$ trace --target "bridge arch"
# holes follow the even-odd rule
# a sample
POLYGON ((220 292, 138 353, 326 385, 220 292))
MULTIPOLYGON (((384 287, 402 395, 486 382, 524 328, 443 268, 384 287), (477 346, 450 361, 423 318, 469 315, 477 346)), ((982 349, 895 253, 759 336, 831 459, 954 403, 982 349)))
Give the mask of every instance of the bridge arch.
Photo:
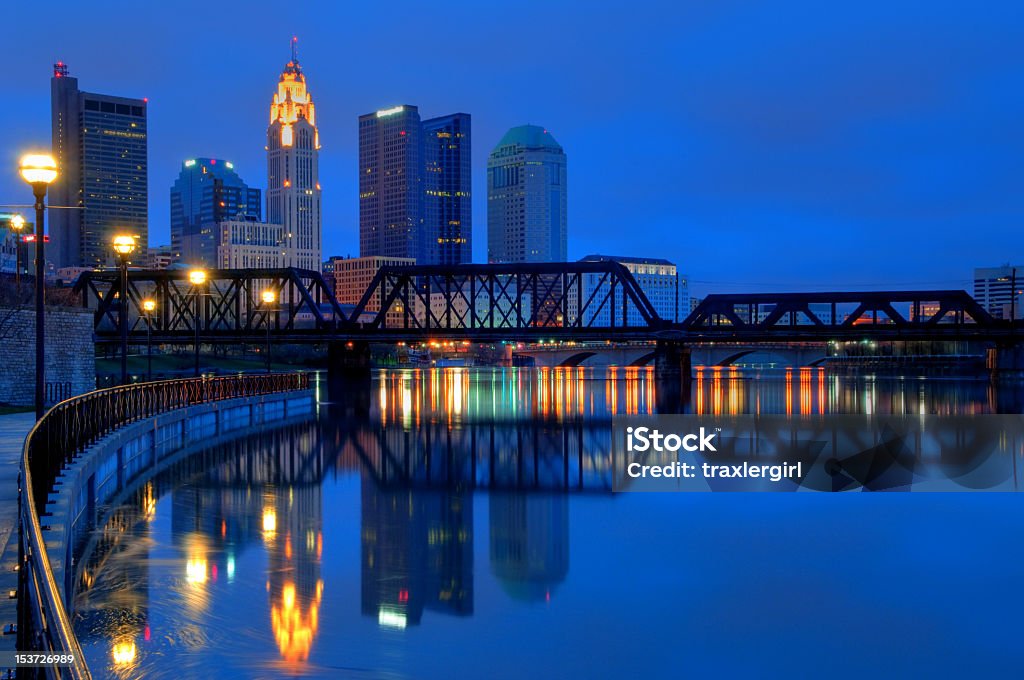
POLYGON ((652 351, 639 357, 628 364, 630 368, 631 367, 638 367, 647 366, 650 362, 654 360, 656 352, 652 351))
POLYGON ((582 362, 591 357, 595 356, 596 352, 590 351, 583 351, 568 357, 558 364, 558 367, 578 367, 582 362))
POLYGON ((758 350, 752 349, 740 351, 728 356, 714 365, 721 367, 725 367, 730 365, 739 359, 756 352, 758 350))

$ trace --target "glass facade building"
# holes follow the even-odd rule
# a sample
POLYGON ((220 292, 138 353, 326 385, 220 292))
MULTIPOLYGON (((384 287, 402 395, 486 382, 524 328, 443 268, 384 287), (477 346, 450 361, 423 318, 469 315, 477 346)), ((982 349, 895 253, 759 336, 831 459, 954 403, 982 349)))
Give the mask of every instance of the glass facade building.
POLYGON ((217 258, 218 235, 217 226, 222 221, 238 218, 261 220, 261 193, 259 189, 249 187, 236 172, 231 162, 212 158, 196 158, 184 161, 179 175, 170 191, 170 208, 171 246, 176 260, 192 265, 213 266, 217 258))
POLYGON ((116 259, 111 246, 113 236, 125 233, 135 235, 142 247, 138 252, 145 253, 148 240, 148 215, 147 100, 80 92, 77 79, 69 76, 67 66, 60 62, 55 65, 51 81, 52 149, 61 172, 49 191, 49 204, 55 206, 69 206, 73 209, 54 209, 49 214, 51 245, 47 252, 57 267, 90 267, 114 265, 116 259))
POLYGON ((471 118, 469 114, 457 113, 423 121, 422 132, 425 165, 424 180, 425 187, 424 216, 425 239, 433 251, 430 264, 456 264, 472 262, 471 157, 471 118))
POLYGON ((567 217, 566 154, 548 130, 533 124, 511 128, 502 138, 489 155, 487 175, 488 189, 488 261, 494 263, 523 262, 559 262, 567 260, 567 217))
POLYGON ((471 261, 471 116, 462 112, 422 121, 416 106, 404 105, 359 116, 359 163, 360 255, 366 257, 412 258, 419 264, 451 264, 471 261))

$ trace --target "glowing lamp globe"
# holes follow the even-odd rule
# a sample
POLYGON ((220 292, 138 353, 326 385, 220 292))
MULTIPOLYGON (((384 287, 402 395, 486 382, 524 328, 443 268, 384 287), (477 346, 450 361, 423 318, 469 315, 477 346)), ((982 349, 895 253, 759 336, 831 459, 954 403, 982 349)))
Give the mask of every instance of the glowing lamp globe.
POLYGON ((56 161, 52 156, 44 154, 27 154, 20 159, 19 171, 24 181, 31 185, 47 185, 53 182, 58 174, 56 161))

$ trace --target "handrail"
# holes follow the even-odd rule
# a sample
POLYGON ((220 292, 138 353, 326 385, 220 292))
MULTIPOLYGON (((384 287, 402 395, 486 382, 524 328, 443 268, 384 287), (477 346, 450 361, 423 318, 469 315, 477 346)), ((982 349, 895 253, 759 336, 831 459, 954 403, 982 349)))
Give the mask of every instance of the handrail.
POLYGON ((18 650, 73 654, 75 661, 71 666, 52 666, 47 668, 52 677, 89 680, 91 676, 57 585, 47 554, 40 518, 44 516, 49 494, 64 466, 70 464, 78 453, 119 427, 166 412, 194 405, 227 399, 307 389, 310 377, 303 373, 274 373, 160 381, 97 390, 62 401, 50 409, 35 425, 26 437, 19 476, 19 590, 18 650))

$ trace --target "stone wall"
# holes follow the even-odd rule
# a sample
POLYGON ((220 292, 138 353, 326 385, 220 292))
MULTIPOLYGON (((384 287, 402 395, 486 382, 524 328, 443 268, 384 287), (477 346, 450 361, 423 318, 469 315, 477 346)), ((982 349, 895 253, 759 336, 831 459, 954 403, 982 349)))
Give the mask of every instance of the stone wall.
MULTIPOLYGON (((46 348, 45 374, 46 386, 46 402, 48 406, 69 397, 95 389, 95 347, 93 341, 93 313, 88 310, 47 307, 45 332, 46 348)), ((0 376, 0 403, 21 406, 32 406, 34 402, 35 368, 35 313, 33 308, 14 309, 0 307, 0 350, 2 357, 0 376)))

